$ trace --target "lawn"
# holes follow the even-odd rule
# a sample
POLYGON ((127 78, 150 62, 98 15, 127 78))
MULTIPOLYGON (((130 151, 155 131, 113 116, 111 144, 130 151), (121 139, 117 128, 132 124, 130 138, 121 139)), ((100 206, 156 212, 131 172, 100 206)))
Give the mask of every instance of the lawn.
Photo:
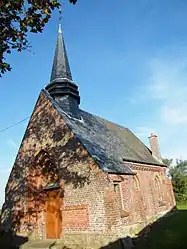
POLYGON ((178 211, 175 213, 167 217, 165 217, 158 222, 153 225, 150 232, 147 237, 146 239, 141 239, 143 240, 138 241, 138 246, 137 244, 136 249, 183 249, 187 248, 187 204, 182 204, 184 205, 178 205, 178 211))

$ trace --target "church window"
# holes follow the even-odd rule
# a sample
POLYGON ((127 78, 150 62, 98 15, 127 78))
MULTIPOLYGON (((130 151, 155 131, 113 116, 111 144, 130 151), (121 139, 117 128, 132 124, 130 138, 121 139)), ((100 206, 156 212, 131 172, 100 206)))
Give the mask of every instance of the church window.
POLYGON ((137 176, 134 176, 133 179, 133 184, 135 189, 139 191, 140 189, 140 184, 139 180, 137 176))
POLYGON ((154 180, 154 186, 157 193, 158 198, 158 202, 162 201, 161 185, 161 181, 159 177, 157 175, 154 180))
POLYGON ((119 185, 118 183, 114 183, 114 192, 117 192, 119 185))

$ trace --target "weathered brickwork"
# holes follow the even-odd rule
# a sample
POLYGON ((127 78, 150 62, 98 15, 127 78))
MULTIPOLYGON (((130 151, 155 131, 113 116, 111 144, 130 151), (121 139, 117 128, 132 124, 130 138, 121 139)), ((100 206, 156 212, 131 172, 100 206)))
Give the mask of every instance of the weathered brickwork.
POLYGON ((89 215, 88 210, 88 206, 86 205, 76 205, 72 206, 68 206, 64 207, 62 212, 63 220, 63 228, 75 228, 84 229, 88 227, 89 226, 89 222, 88 215, 89 215))
MULTIPOLYGON (((86 236, 93 238, 100 234, 101 240, 100 245, 115 238, 129 234, 135 234, 137 230, 144 226, 161 214, 172 209, 175 205, 171 181, 166 178, 166 173, 164 167, 128 163, 128 166, 134 171, 135 175, 118 175, 105 173, 101 171, 94 160, 88 153, 66 124, 47 98, 41 94, 36 105, 21 145, 6 188, 6 200, 3 208, 2 221, 4 227, 9 228, 13 228, 17 233, 36 238, 45 239, 48 232, 46 229, 46 201, 51 192, 50 187, 58 183, 57 189, 53 189, 55 196, 62 199, 59 216, 61 221, 60 237, 72 240, 72 236, 78 240, 86 236)), ((49 202, 49 205, 57 205, 49 202)))
POLYGON ((127 211, 131 210, 130 216, 126 218, 128 224, 130 223, 134 223, 138 220, 139 221, 144 221, 148 219, 156 214, 165 210, 170 210, 175 205, 173 195, 166 195, 167 192, 171 193, 172 187, 170 180, 167 179, 165 173, 165 169, 161 167, 142 166, 142 170, 140 165, 131 165, 131 168, 136 172, 136 176, 126 176, 124 182, 121 183, 122 187, 123 196, 124 208, 127 211), (159 189, 156 185, 156 179, 159 179, 159 189), (151 171, 150 168, 154 168, 151 171))

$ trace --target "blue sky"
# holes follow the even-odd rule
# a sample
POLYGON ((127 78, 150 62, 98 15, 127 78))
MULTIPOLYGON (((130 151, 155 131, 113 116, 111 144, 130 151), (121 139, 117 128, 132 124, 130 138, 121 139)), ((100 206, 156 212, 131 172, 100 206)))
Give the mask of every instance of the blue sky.
MULTIPOLYGON (((79 0, 75 7, 64 0, 63 22, 62 26, 73 77, 79 87, 81 96, 81 108, 120 124, 131 129, 142 141, 148 145, 148 137, 151 131, 158 133, 161 151, 164 157, 170 157, 187 159, 186 153, 187 149, 187 45, 187 2, 183 0, 176 1, 172 0, 159 0, 155 1, 145 0, 120 0, 116 1, 102 0, 79 0)), ((53 18, 42 34, 28 36, 32 44, 32 52, 12 53, 8 58, 13 69, 10 73, 6 73, 0 80, 1 89, 0 94, 0 130, 31 115, 34 106, 41 89, 49 82, 58 28, 58 14, 54 13, 53 18)), ((0 203, 3 203, 3 191, 26 127, 27 121, 0 134, 0 203)))

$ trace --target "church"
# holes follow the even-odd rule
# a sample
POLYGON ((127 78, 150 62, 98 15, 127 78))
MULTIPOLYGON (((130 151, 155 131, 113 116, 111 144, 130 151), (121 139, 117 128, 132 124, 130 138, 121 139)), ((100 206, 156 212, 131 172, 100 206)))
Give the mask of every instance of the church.
POLYGON ((71 241, 88 245, 98 242, 98 247, 123 237, 135 235, 149 224, 165 214, 175 207, 175 201, 171 182, 166 165, 163 164, 159 149, 158 138, 154 133, 149 136, 151 149, 146 146, 133 134, 131 130, 80 109, 80 95, 78 86, 73 80, 61 28, 59 28, 50 82, 40 93, 27 127, 5 189, 5 200, 2 210, 2 227, 7 230, 12 230, 17 234, 34 239, 63 239, 67 244, 71 241))

